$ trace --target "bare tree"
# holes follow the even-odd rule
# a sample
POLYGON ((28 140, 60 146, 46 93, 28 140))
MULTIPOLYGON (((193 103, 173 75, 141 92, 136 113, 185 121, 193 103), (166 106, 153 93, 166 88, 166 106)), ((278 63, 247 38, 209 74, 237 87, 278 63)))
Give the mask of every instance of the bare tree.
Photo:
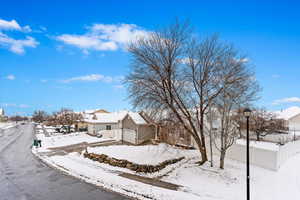
POLYGON ((215 141, 216 148, 220 151, 220 168, 224 170, 224 167, 226 152, 234 143, 239 134, 239 122, 235 116, 239 116, 239 111, 242 106, 248 105, 252 102, 258 98, 257 94, 260 89, 255 79, 253 79, 254 73, 251 72, 244 61, 240 59, 234 60, 228 60, 230 67, 226 65, 223 66, 223 70, 229 70, 233 72, 224 74, 231 74, 229 79, 231 83, 226 82, 219 82, 223 85, 223 89, 221 93, 214 101, 214 105, 216 105, 219 117, 218 121, 219 123, 219 129, 215 137, 219 139, 218 141, 215 141))
POLYGON ((49 119, 49 124, 54 125, 61 125, 66 128, 68 133, 70 133, 70 130, 71 126, 81 121, 82 121, 82 115, 74 112, 70 109, 63 108, 59 111, 58 112, 54 112, 52 116, 49 119))
POLYGON ((216 130, 216 126, 215 124, 218 118, 218 115, 216 110, 215 107, 214 108, 212 104, 209 107, 208 112, 206 114, 206 119, 207 123, 205 123, 205 129, 208 134, 209 138, 210 154, 210 166, 212 167, 214 166, 213 157, 213 153, 214 139, 214 134, 216 130))
POLYGON ((20 121, 24 121, 28 120, 28 118, 24 116, 17 115, 9 117, 9 120, 12 121, 19 122, 20 121))
POLYGON ((238 59, 230 46, 222 44, 215 36, 199 42, 191 36, 191 28, 186 24, 181 24, 177 22, 163 30, 151 33, 146 37, 140 39, 130 44, 128 49, 132 56, 132 71, 126 78, 125 82, 127 85, 129 93, 129 97, 135 107, 153 111, 156 113, 172 112, 179 122, 193 138, 197 145, 201 155, 201 160, 198 164, 203 164, 208 160, 206 150, 204 130, 204 118, 209 104, 223 91, 223 85, 218 83, 225 82, 229 85, 235 80, 231 80, 231 75, 234 71, 235 63, 228 61, 238 59), (224 65, 229 66, 230 70, 224 70, 224 65))
POLYGON ((269 112, 262 108, 258 108, 253 111, 251 118, 251 125, 250 129, 254 132, 255 132, 257 141, 258 141, 263 137, 269 134, 278 133, 282 132, 284 130, 283 123, 279 120, 276 119, 276 115, 273 113, 269 112))
POLYGON ((48 116, 48 115, 45 111, 41 110, 38 110, 34 111, 34 112, 32 116, 32 120, 35 122, 41 123, 47 120, 48 116))

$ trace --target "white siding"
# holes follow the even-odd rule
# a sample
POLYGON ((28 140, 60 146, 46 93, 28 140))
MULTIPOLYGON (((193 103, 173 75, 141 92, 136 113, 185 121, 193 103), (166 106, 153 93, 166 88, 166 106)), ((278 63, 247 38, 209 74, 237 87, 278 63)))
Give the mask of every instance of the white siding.
POLYGON ((300 114, 297 115, 293 117, 288 120, 289 128, 290 131, 300 131, 300 114))
POLYGON ((88 133, 91 134, 95 134, 100 131, 105 130, 106 130, 106 126, 109 125, 110 125, 112 130, 117 129, 121 128, 120 127, 119 123, 101 124, 89 123, 88 126, 88 133))

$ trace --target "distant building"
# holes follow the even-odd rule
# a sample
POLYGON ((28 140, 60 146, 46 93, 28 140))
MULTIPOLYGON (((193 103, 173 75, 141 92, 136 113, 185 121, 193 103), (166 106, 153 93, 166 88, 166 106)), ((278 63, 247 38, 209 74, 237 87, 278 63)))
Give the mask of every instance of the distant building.
POLYGON ((146 120, 142 113, 139 113, 127 111, 120 111, 118 112, 107 113, 105 112, 98 112, 88 115, 84 120, 88 125, 88 133, 92 135, 97 135, 101 134, 104 138, 108 135, 118 135, 120 140, 133 144, 140 144, 151 139, 154 139, 155 133, 155 126, 146 120))
POLYGON ((76 112, 77 114, 81 114, 83 118, 83 120, 78 122, 79 123, 75 124, 75 129, 80 131, 85 130, 87 130, 88 126, 88 122, 87 124, 86 120, 91 118, 92 117, 96 114, 101 113, 109 113, 109 112, 103 109, 96 109, 92 110, 87 110, 80 112, 76 112))
POLYGON ((275 115, 276 113, 278 119, 281 119, 285 120, 285 126, 287 126, 290 131, 300 131, 300 107, 298 107, 294 106, 294 107, 287 108, 287 109, 275 112, 275 115))
POLYGON ((5 113, 3 108, 0 108, 0 122, 3 121, 7 121, 7 116, 5 116, 5 113))
POLYGON ((5 113, 3 108, 0 108, 0 116, 5 116, 5 113))

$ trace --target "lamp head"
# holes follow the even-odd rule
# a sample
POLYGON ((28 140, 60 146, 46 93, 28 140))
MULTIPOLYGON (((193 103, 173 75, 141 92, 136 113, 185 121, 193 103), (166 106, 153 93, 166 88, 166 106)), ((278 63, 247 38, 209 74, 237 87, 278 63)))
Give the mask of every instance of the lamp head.
POLYGON ((245 108, 243 112, 245 117, 250 117, 252 111, 248 108, 245 108))

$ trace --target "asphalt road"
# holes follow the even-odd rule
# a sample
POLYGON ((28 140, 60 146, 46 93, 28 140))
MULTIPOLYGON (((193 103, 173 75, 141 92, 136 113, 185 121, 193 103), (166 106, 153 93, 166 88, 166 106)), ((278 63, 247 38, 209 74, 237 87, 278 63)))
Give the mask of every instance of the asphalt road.
POLYGON ((33 156, 30 149, 33 138, 33 125, 29 124, 25 125, 20 125, 16 128, 12 128, 4 131, 0 131, 0 199, 3 200, 113 200, 127 199, 119 194, 109 192, 71 177, 64 175, 42 163, 33 156))

